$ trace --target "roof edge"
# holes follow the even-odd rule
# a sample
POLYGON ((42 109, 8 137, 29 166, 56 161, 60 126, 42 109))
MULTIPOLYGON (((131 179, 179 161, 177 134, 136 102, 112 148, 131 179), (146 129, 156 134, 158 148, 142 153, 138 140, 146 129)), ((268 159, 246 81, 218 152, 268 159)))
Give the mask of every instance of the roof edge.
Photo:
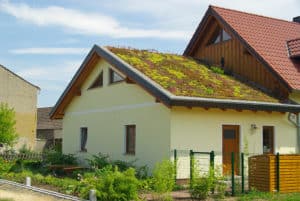
POLYGON ((0 67, 12 74, 14 75, 23 81, 34 87, 39 90, 41 90, 39 86, 33 84, 22 77, 9 69, 6 67, 0 64, 0 67))
POLYGON ((174 106, 204 107, 210 108, 232 109, 243 110, 268 111, 287 112, 290 112, 295 113, 299 113, 300 111, 300 105, 298 104, 293 104, 275 103, 256 101, 237 100, 227 99, 204 98, 198 97, 173 96, 171 100, 172 100, 171 105, 174 106))

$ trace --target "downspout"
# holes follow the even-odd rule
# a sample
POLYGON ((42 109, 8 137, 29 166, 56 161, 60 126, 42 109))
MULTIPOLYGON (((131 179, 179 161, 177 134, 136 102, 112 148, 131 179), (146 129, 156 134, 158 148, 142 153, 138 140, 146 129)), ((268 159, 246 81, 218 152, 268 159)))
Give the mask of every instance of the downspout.
POLYGON ((288 115, 288 119, 291 123, 295 125, 297 129, 297 148, 296 152, 299 153, 300 153, 300 114, 298 113, 297 115, 292 113, 289 113, 288 115), (296 115, 296 119, 292 117, 294 116, 292 115, 296 115))

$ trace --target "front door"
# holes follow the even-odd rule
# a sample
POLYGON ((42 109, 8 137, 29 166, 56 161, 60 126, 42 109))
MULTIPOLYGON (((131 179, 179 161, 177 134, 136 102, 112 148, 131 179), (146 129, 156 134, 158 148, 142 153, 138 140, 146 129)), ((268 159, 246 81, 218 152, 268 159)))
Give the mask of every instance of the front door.
POLYGON ((238 125, 223 125, 222 129, 223 141, 223 150, 222 148, 223 154, 223 174, 227 175, 230 174, 231 174, 231 164, 232 156, 231 158, 232 152, 233 152, 235 156, 234 159, 234 170, 235 174, 239 174, 239 131, 240 129, 238 125))

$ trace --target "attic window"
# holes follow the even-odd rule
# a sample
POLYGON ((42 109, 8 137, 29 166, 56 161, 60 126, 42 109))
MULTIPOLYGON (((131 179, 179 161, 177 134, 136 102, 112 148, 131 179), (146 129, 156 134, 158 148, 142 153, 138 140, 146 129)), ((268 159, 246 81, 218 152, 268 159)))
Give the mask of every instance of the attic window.
POLYGON ((91 89, 101 87, 103 86, 103 73, 102 71, 94 81, 90 87, 88 88, 91 89))
POLYGON ((208 41, 208 45, 213 44, 215 44, 226 41, 231 39, 231 36, 223 29, 218 28, 213 35, 213 36, 209 42, 208 41))
POLYGON ((109 69, 109 82, 110 84, 119 82, 124 81, 124 78, 119 74, 113 70, 111 69, 109 69))

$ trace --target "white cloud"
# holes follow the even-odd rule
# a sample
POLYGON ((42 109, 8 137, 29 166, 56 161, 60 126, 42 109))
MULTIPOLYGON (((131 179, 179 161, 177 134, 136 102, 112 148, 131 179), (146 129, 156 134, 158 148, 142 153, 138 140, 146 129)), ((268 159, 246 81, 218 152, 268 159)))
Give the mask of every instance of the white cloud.
POLYGON ((129 28, 120 24, 119 21, 109 16, 93 13, 87 13, 72 9, 64 8, 65 7, 52 6, 41 8, 35 8, 23 3, 24 4, 17 4, 11 3, 6 0, 0 0, 0 11, 4 12, 17 18, 18 19, 41 26, 57 26, 61 27, 65 29, 71 33, 75 33, 79 34, 90 35, 108 36, 118 38, 140 38, 151 37, 155 38, 176 39, 186 39, 190 34, 185 31, 181 30, 171 30, 149 29, 143 29, 129 28))
POLYGON ((80 54, 78 55, 86 54, 88 53, 90 49, 88 48, 53 48, 46 47, 42 48, 28 48, 14 49, 9 51, 10 53, 15 54, 41 54, 56 55, 73 54, 80 54))
MULTIPOLYGON (((78 61, 74 60, 75 61, 65 61, 58 65, 40 66, 25 68, 17 72, 17 74, 25 78, 26 79, 31 81, 35 83, 40 87, 39 83, 43 83, 47 82, 49 84, 54 82, 51 81, 59 82, 68 83, 79 67, 82 61, 78 61)), ((42 85, 41 88, 43 89, 42 85)))

